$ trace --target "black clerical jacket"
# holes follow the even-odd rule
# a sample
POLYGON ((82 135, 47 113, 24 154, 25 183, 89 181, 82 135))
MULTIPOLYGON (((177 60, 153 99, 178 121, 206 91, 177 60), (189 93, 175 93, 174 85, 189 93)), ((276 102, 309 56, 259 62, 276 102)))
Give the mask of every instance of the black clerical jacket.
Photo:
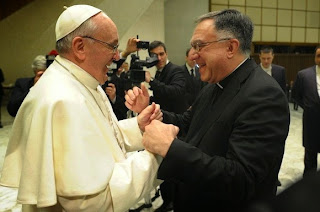
POLYGON ((164 122, 174 124, 187 133, 185 141, 175 139, 169 149, 159 169, 158 176, 161 179, 175 182, 177 187, 174 203, 174 211, 242 211, 248 203, 256 200, 274 197, 276 193, 276 183, 284 152, 284 146, 289 128, 289 110, 287 100, 278 83, 267 74, 253 60, 249 59, 219 84, 224 88, 222 89, 215 84, 209 84, 203 88, 192 108, 181 115, 164 112, 164 122))

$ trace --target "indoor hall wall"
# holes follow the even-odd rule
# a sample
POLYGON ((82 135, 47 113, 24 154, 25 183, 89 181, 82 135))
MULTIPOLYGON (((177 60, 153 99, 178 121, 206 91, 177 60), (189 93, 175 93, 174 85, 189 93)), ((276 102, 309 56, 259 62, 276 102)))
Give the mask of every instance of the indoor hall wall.
MULTIPOLYGON (((68 6, 76 4, 88 4, 100 8, 108 14, 117 25, 119 33, 120 45, 120 50, 125 47, 128 38, 139 34, 142 39, 147 39, 156 38, 160 40, 164 40, 164 0, 141 0, 137 1, 127 0, 71 0, 36 0, 9 16, 0 22, 1 37, 0 42, 1 49, 0 56, 0 66, 4 72, 5 78, 4 84, 7 85, 15 82, 16 78, 33 76, 33 72, 31 68, 31 64, 36 55, 42 54, 45 55, 55 48, 55 24, 57 19, 61 13, 64 5, 68 6), (157 26, 156 30, 153 26, 157 26)), ((140 56, 143 57, 143 52, 140 56)))
MULTIPOLYGON (((155 0, 136 22, 127 28, 126 27, 127 31, 123 35, 120 42, 121 42, 119 49, 124 49, 128 39, 131 37, 135 37, 139 34, 139 40, 152 42, 154 40, 158 40, 165 41, 165 37, 164 8, 164 0, 155 0)), ((144 60, 149 57, 148 50, 140 50, 138 54, 140 60, 144 60)), ((152 76, 154 76, 156 71, 155 66, 147 70, 150 71, 152 76)), ((126 61, 130 64, 131 58, 129 55, 126 61)), ((133 53, 136 54, 138 53, 133 53)))
POLYGON ((169 60, 178 65, 183 65, 185 62, 185 55, 186 49, 190 47, 190 41, 195 25, 195 21, 197 17, 206 13, 209 12, 209 0, 165 0, 165 42, 167 49, 169 60))
MULTIPOLYGON (((254 24, 253 47, 258 44, 263 45, 301 46, 316 46, 320 41, 320 0, 210 0, 210 10, 212 11, 230 8, 236 9, 248 15, 252 20, 254 24)), ((288 84, 296 79, 297 72, 303 69, 314 65, 314 54, 304 54, 300 52, 288 53, 281 53, 275 52, 274 63, 284 66, 286 69, 286 78, 288 84)), ((257 53, 251 55, 259 64, 260 61, 257 53)))
POLYGON ((248 15, 252 20, 255 25, 253 41, 260 42, 277 42, 300 43, 320 43, 320 0, 210 0, 211 6, 211 11, 224 9, 227 8, 234 8, 248 15))

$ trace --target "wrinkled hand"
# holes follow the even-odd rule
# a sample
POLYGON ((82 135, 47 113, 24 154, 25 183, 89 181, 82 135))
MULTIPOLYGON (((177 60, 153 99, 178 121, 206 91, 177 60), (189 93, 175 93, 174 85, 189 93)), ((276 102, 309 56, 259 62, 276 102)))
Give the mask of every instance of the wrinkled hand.
POLYGON ((147 107, 137 116, 138 122, 138 123, 140 130, 144 131, 146 126, 150 124, 152 120, 156 120, 161 121, 163 120, 163 115, 161 110, 160 109, 160 105, 153 103, 147 107))
POLYGON ((115 99, 116 95, 116 88, 114 84, 112 83, 108 83, 108 85, 105 89, 106 94, 107 94, 112 101, 115 99))
POLYGON ((125 96, 126 101, 125 104, 127 108, 135 112, 139 113, 145 108, 149 105, 150 98, 149 95, 148 90, 142 82, 141 84, 141 89, 137 87, 135 87, 132 89, 128 90, 125 96))
POLYGON ((130 54, 134 52, 140 50, 137 47, 137 42, 140 40, 136 38, 129 38, 127 42, 127 44, 126 48, 122 53, 122 57, 126 57, 125 58, 130 54))
POLYGON ((165 124, 157 120, 153 120, 150 124, 145 127, 145 131, 143 135, 143 144, 145 148, 146 149, 151 152, 159 155, 163 157, 165 157, 173 141, 177 136, 179 129, 178 127, 171 124, 165 124))
POLYGON ((44 72, 45 71, 38 71, 35 76, 34 81, 34 86, 40 78, 44 72))

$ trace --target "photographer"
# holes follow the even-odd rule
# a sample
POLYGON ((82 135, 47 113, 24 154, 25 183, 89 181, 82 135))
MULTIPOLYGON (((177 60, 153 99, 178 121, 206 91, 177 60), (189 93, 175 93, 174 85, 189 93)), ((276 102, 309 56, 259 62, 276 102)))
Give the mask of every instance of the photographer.
POLYGON ((126 49, 120 53, 120 59, 113 62, 116 66, 116 68, 112 69, 110 74, 108 74, 108 81, 104 84, 102 86, 103 89, 107 95, 111 103, 114 112, 118 120, 122 120, 127 118, 127 112, 128 110, 124 103, 126 99, 124 99, 127 81, 128 81, 122 73, 123 71, 123 66, 128 55, 129 55, 134 52, 139 50, 137 47, 137 43, 140 39, 133 38, 129 38, 127 44, 126 49))
POLYGON ((126 89, 125 88, 127 83, 127 79, 124 78, 124 75, 122 75, 123 70, 123 64, 110 75, 108 75, 108 80, 102 87, 106 94, 107 94, 108 98, 112 104, 111 103, 114 112, 118 120, 122 120, 127 118, 127 112, 128 110, 124 103, 125 99, 124 98, 126 89))
POLYGON ((182 113, 186 111, 188 107, 187 101, 185 97, 186 89, 186 76, 183 70, 180 66, 174 64, 169 61, 167 51, 164 43, 160 41, 153 41, 150 45, 148 50, 150 56, 156 55, 159 61, 156 65, 157 70, 154 79, 151 75, 150 72, 146 71, 145 81, 149 83, 150 88, 153 92, 153 96, 151 97, 150 102, 154 102, 161 105, 162 109, 169 111, 169 112, 182 113))

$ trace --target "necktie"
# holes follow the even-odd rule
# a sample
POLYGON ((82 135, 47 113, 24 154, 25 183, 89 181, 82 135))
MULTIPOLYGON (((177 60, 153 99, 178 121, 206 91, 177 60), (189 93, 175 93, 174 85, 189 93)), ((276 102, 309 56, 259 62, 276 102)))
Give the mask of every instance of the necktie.
POLYGON ((193 69, 189 70, 191 71, 191 76, 194 77, 194 70, 193 69))
POLYGON ((157 69, 155 76, 156 79, 158 79, 160 75, 161 72, 158 70, 157 69))

